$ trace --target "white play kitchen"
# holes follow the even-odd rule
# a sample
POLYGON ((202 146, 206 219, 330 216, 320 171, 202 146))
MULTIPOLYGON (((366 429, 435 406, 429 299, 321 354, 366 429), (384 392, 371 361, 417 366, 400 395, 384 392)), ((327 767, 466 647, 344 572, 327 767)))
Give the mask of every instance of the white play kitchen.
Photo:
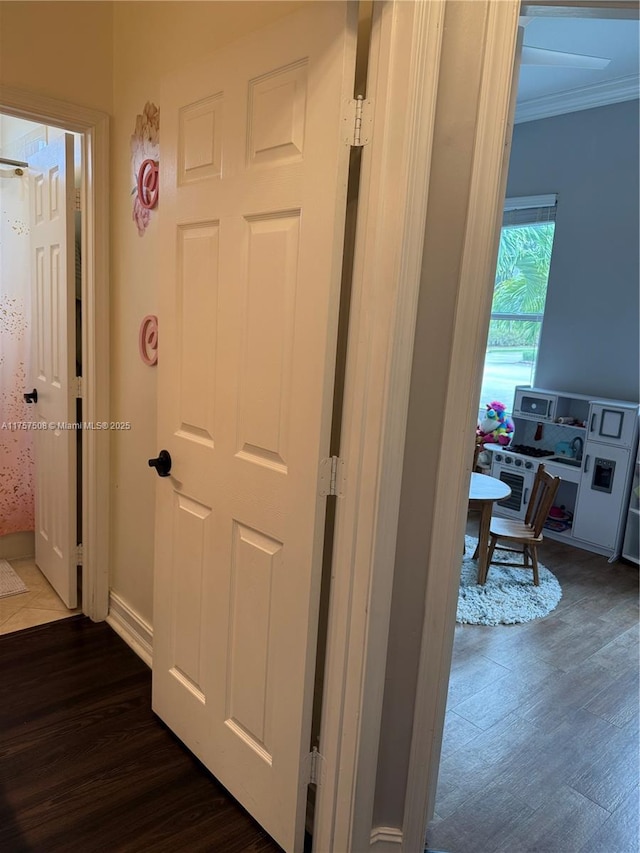
POLYGON ((634 478, 638 440, 639 407, 636 403, 599 398, 519 385, 516 389, 513 414, 514 431, 511 446, 485 445, 492 453, 490 474, 511 486, 511 496, 495 506, 494 514, 523 520, 538 464, 542 462, 550 473, 561 477, 562 482, 545 528, 545 535, 615 559, 621 555, 638 562, 638 545, 624 537, 629 517, 629 529, 637 529, 632 487, 637 488, 634 478))

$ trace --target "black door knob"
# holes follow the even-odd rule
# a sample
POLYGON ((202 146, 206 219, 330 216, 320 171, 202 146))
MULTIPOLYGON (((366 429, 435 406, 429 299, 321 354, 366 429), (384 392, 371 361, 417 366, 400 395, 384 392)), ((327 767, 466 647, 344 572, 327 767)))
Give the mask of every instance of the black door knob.
POLYGON ((167 450, 164 449, 159 452, 158 458, 153 458, 148 460, 148 466, 156 469, 157 473, 160 477, 166 477, 170 474, 172 462, 170 454, 167 450))
POLYGON ((31 392, 24 393, 24 400, 28 403, 37 403, 38 398, 38 394, 36 388, 31 392))

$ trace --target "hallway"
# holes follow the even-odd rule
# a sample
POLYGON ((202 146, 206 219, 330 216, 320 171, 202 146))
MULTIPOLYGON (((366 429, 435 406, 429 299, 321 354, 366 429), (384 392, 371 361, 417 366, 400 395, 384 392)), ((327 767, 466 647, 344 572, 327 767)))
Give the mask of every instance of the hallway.
POLYGON ((78 616, 45 626, 29 629, 0 638, 0 668, 3 672, 0 717, 0 850, 21 853, 30 851, 100 853, 171 853, 187 850, 191 853, 276 853, 281 850, 151 712, 151 671, 105 623, 93 623, 86 617, 78 616))

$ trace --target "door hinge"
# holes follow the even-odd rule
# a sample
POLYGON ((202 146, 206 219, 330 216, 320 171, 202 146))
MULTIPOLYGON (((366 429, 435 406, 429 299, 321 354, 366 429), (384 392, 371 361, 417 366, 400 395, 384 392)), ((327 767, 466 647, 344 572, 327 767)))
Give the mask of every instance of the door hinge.
POLYGON ((307 759, 308 774, 307 775, 307 783, 318 786, 322 785, 324 765, 324 758, 319 752, 317 748, 313 747, 312 751, 308 754, 307 759))
POLYGON ((372 100, 366 100, 360 95, 355 99, 348 101, 349 108, 345 117, 345 122, 348 129, 346 137, 347 144, 352 147, 361 147, 365 145, 370 141, 372 133, 373 117, 372 100))
POLYGON ((75 211, 80 211, 82 210, 81 205, 81 190, 76 188, 75 193, 75 202, 74 207, 75 211))
POLYGON ((319 487, 319 494, 322 496, 342 496, 344 485, 344 460, 336 456, 322 459, 320 464, 319 487))
POLYGON ((83 380, 81 376, 76 376, 73 381, 72 388, 72 393, 74 397, 79 398, 83 398, 83 380))
POLYGON ((76 547, 76 566, 83 566, 83 545, 79 543, 76 547))

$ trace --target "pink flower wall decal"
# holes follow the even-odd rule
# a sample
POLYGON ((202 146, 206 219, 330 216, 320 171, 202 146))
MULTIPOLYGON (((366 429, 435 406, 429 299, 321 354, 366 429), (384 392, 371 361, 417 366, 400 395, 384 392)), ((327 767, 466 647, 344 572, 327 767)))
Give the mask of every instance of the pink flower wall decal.
POLYGON ((139 236, 143 236, 151 220, 151 211, 143 206, 140 202, 137 189, 138 173, 141 165, 148 159, 159 161, 159 127, 160 109, 154 104, 147 101, 142 114, 137 115, 135 129, 130 141, 133 195, 133 203, 132 218, 136 225, 139 236))

